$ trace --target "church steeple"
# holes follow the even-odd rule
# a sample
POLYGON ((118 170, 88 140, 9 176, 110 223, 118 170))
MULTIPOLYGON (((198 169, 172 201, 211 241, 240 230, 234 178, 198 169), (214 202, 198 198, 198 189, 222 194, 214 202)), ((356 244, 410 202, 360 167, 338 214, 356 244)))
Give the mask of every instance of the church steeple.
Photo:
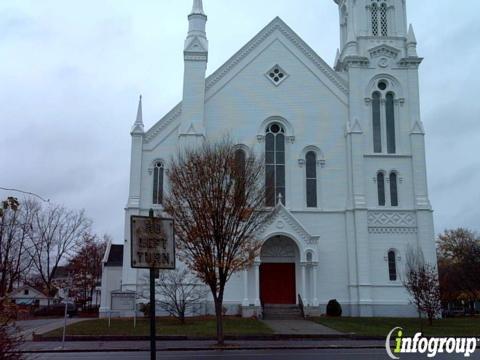
POLYGON ((144 132, 143 116, 142 105, 142 95, 139 96, 139 101, 137 111, 136 121, 135 121, 131 131, 132 135, 143 134, 144 132))
POLYGON ((205 89, 205 77, 208 58, 208 42, 206 34, 206 27, 207 17, 204 11, 202 0, 194 0, 192 10, 188 18, 189 24, 189 28, 184 47, 184 80, 183 91, 182 114, 182 120, 179 132, 179 146, 194 145, 203 140, 205 136, 204 115, 205 89))

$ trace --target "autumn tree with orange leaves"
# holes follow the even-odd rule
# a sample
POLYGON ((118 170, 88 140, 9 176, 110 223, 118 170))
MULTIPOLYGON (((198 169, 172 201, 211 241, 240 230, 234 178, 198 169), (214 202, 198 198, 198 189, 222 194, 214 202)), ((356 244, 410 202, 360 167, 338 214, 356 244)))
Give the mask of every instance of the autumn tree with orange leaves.
POLYGON ((225 286, 233 274, 251 266, 255 258, 259 254, 261 243, 256 237, 256 232, 272 215, 272 211, 265 210, 264 165, 262 160, 256 157, 252 151, 248 153, 235 147, 230 139, 226 138, 216 143, 206 142, 199 146, 184 151, 171 161, 168 173, 170 192, 166 195, 164 203, 166 212, 174 218, 180 260, 210 289, 214 300, 217 323, 217 339, 219 344, 224 344, 223 323, 223 302, 225 286))

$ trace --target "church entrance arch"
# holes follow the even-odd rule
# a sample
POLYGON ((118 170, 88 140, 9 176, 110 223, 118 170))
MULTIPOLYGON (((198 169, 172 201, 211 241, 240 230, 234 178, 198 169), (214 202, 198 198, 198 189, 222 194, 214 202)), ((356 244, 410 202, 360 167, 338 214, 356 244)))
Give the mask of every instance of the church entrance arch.
POLYGON ((299 251, 295 242, 288 237, 280 235, 268 239, 263 245, 261 251, 260 280, 260 299, 262 304, 296 304, 296 282, 297 273, 296 269, 299 261, 299 251))

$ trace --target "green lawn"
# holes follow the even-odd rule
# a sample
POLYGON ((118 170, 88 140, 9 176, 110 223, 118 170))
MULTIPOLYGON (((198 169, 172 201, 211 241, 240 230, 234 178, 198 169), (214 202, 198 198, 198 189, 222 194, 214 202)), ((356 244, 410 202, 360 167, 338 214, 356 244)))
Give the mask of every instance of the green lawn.
MULTIPOLYGON (((313 319, 313 320, 326 326, 345 333, 354 333, 357 335, 385 337, 393 328, 398 326, 403 328, 404 334, 410 336, 420 331, 420 324, 419 319, 409 318, 351 318, 345 317, 339 318, 322 317, 313 319)), ((423 333, 428 336, 480 336, 480 318, 453 318, 447 319, 435 320, 432 326, 429 326, 427 320, 423 319, 423 333)))
MULTIPOLYGON (((133 319, 112 319, 110 329, 108 326, 108 319, 101 319, 89 320, 71 325, 67 327, 67 335, 113 335, 136 336, 149 336, 149 320, 141 318, 137 320, 137 325, 135 329, 133 327, 133 319)), ((202 318, 188 319, 185 325, 180 324, 177 319, 169 318, 157 318, 157 335, 207 336, 216 336, 216 323, 215 318, 211 317, 202 318)), ((225 335, 267 335, 273 333, 271 329, 261 322, 253 319, 240 318, 234 317, 226 317, 224 320, 224 329, 225 335)), ((44 336, 51 337, 61 336, 63 329, 58 329, 44 335, 44 336)))

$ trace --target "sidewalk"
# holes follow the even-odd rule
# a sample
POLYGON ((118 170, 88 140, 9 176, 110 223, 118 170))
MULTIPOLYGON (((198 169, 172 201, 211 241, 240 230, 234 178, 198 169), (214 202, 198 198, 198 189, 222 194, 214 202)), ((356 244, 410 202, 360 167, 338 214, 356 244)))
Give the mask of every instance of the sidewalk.
MULTIPOLYGON (((276 341, 268 340, 264 341, 258 340, 247 341, 243 340, 230 341, 226 341, 226 346, 221 348, 224 350, 243 350, 296 349, 376 349, 385 347, 385 341, 375 340, 338 340, 327 339, 323 340, 298 340, 276 341)), ((21 350, 28 353, 34 353, 62 351, 67 352, 109 352, 126 351, 131 352, 148 351, 150 344, 148 341, 115 341, 103 342, 99 341, 83 342, 66 342, 63 350, 61 342, 33 342, 29 341, 22 345, 21 350)), ((185 341, 157 341, 157 351, 196 351, 217 349, 216 341, 212 340, 203 341, 193 340, 185 341)))
POLYGON ((312 321, 304 320, 260 320, 273 330, 275 334, 288 335, 344 335, 346 335, 338 331, 332 329, 320 324, 316 323, 312 321))

